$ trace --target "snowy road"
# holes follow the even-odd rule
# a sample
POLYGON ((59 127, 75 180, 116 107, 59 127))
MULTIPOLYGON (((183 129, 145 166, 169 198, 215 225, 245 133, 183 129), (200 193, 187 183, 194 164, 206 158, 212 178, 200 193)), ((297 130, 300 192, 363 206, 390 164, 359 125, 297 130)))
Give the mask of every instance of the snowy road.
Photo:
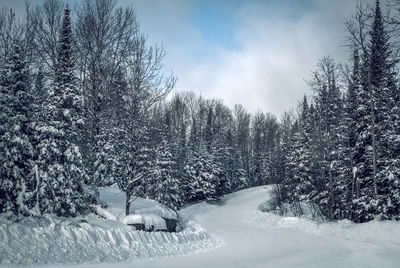
POLYGON ((202 225, 208 232, 216 235, 224 241, 224 245, 216 249, 192 255, 155 258, 148 260, 140 260, 128 263, 92 265, 66 266, 61 267, 139 267, 143 268, 150 267, 256 267, 400 267, 400 241, 395 238, 390 238, 390 230, 394 232, 400 231, 397 223, 390 223, 389 229, 382 225, 384 229, 388 229, 389 235, 381 237, 378 229, 376 234, 363 234, 364 230, 373 230, 381 225, 377 223, 360 227, 353 225, 338 228, 336 224, 327 224, 317 227, 309 223, 291 218, 284 219, 267 213, 262 213, 257 210, 258 205, 266 200, 267 189, 259 187, 232 194, 226 198, 226 204, 221 206, 209 206, 202 210, 201 214, 195 215, 194 219, 202 225), (351 239, 355 236, 361 239, 351 239), (342 235, 340 230, 344 230, 342 235))

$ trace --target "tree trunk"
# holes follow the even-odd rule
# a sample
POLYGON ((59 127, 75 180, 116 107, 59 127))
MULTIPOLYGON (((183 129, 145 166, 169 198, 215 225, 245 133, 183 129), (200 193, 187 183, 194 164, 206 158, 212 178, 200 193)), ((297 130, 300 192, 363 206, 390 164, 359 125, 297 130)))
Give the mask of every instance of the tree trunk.
POLYGON ((126 205, 125 212, 126 216, 129 215, 130 211, 131 198, 131 194, 127 192, 126 195, 126 205))
POLYGON ((374 191, 374 195, 377 196, 378 194, 377 184, 376 177, 376 145, 375 138, 376 140, 375 129, 375 111, 373 94, 371 91, 371 118, 372 123, 371 121, 372 134, 371 132, 372 138, 373 157, 373 179, 374 191))
POLYGON ((329 166, 329 197, 331 205, 330 210, 330 220, 333 220, 334 214, 334 191, 333 180, 332 167, 332 163, 330 163, 329 166))

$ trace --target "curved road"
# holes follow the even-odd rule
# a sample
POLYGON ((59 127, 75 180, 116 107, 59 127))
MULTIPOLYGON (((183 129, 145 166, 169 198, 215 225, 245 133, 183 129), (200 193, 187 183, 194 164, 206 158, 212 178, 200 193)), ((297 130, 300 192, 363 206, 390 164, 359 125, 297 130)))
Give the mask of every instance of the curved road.
POLYGON ((319 235, 288 228, 275 228, 262 223, 262 218, 258 221, 262 224, 248 221, 247 216, 257 210, 258 205, 266 200, 268 191, 267 187, 256 187, 228 195, 225 204, 221 206, 211 206, 204 209, 201 215, 194 215, 194 220, 198 222, 209 232, 219 237, 224 243, 221 247, 196 254, 181 256, 156 258, 148 260, 140 260, 128 263, 80 265, 71 267, 116 267, 121 268, 134 267, 147 268, 151 267, 174 268, 182 267, 187 268, 193 268, 252 267, 344 267, 400 267, 400 244, 389 245, 377 243, 359 242, 342 238, 335 238, 324 235, 319 235))
POLYGON ((195 220, 210 232, 222 238, 224 242, 223 247, 193 255, 163 258, 154 259, 146 262, 140 261, 134 266, 143 268, 150 267, 197 267, 201 268, 212 267, 400 267, 400 251, 369 243, 334 238, 307 233, 297 230, 268 228, 246 221, 246 215, 249 211, 256 210, 259 204, 266 201, 268 191, 263 187, 257 187, 232 194, 227 197, 225 205, 206 210, 204 214, 195 216, 195 220))

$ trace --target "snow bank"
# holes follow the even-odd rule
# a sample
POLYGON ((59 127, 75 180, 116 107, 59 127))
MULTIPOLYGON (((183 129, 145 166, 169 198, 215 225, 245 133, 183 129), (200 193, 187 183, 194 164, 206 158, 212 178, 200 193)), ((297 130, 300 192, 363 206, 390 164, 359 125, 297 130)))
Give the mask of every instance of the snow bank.
POLYGON ((191 254, 221 246, 221 241, 210 235, 197 224, 187 219, 184 230, 177 233, 136 231, 136 228, 126 224, 140 223, 145 224, 146 230, 154 226, 154 230, 167 230, 166 222, 162 217, 173 219, 177 218, 176 213, 157 202, 140 198, 135 198, 131 205, 132 212, 136 214, 125 217, 125 194, 114 186, 109 188, 100 189, 100 199, 108 205, 107 210, 97 206, 92 207, 97 215, 91 214, 83 218, 62 218, 48 215, 40 218, 25 218, 23 222, 17 223, 10 222, 0 214, 0 264, 68 264, 129 261, 135 259, 154 257, 191 254))
POLYGON ((179 233, 149 232, 136 231, 133 227, 114 221, 94 218, 89 218, 88 222, 82 221, 71 221, 67 219, 55 218, 49 218, 43 223, 34 219, 27 219, 22 223, 12 223, 0 217, 0 264, 67 264, 128 261, 134 259, 161 256, 183 255, 211 249, 219 246, 219 242, 211 237, 200 227, 192 222, 187 224, 186 229, 179 233))
POLYGON ((142 215, 129 215, 127 216, 121 220, 122 223, 127 224, 144 224, 144 220, 142 215))
MULTIPOLYGON (((174 211, 159 203, 155 201, 141 198, 137 197, 133 197, 133 200, 131 204, 130 209, 131 214, 154 214, 164 218, 177 219, 177 215, 174 211)), ((125 193, 121 192, 115 184, 113 186, 105 188, 99 190, 100 200, 108 204, 107 210, 121 219, 125 217, 125 193)))
POLYGON ((190 221, 192 219, 197 215, 202 215, 211 210, 217 208, 217 206, 206 202, 207 201, 204 201, 199 203, 191 205, 190 205, 184 208, 179 211, 179 214, 184 222, 190 221))
POLYGON ((93 206, 93 210, 94 209, 96 214, 106 219, 110 220, 117 221, 116 215, 115 217, 112 213, 111 213, 104 209, 99 206, 93 206))
POLYGON ((400 244, 400 222, 390 221, 371 221, 366 223, 356 224, 348 220, 344 220, 336 222, 319 222, 308 218, 281 216, 271 213, 265 212, 255 209, 247 213, 246 218, 248 222, 268 228, 300 230, 306 232, 319 235, 364 242, 368 242, 386 244, 400 244))
POLYGON ((150 230, 153 229, 154 231, 163 230, 167 230, 167 228, 166 223, 164 219, 157 215, 151 214, 146 214, 142 215, 129 215, 120 221, 125 224, 144 224, 146 230, 150 230))
POLYGON ((150 214, 157 215, 160 217, 172 219, 177 219, 177 214, 173 211, 156 202, 154 202, 151 207, 145 207, 139 208, 134 210, 135 214, 150 214))

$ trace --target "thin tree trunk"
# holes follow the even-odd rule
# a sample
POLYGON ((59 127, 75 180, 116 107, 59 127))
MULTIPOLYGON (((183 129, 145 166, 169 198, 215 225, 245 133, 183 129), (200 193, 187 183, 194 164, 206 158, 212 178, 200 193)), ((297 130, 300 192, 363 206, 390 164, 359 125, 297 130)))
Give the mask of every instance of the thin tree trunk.
POLYGON ((128 215, 129 215, 130 211, 130 206, 131 202, 130 198, 131 200, 131 194, 127 192, 126 193, 126 203, 125 214, 128 215))
POLYGON ((329 168, 329 185, 330 199, 331 203, 330 214, 330 220, 334 219, 333 218, 334 204, 334 191, 333 182, 332 167, 332 163, 330 163, 329 168))
POLYGON ((356 198, 358 199, 360 196, 360 184, 359 179, 358 181, 356 177, 356 198))
POLYGON ((372 91, 371 93, 371 107, 372 119, 371 117, 372 123, 372 134, 371 132, 372 138, 373 157, 373 177, 374 193, 376 197, 378 194, 377 184, 376 177, 376 146, 375 122, 375 113, 374 109, 375 109, 374 105, 374 101, 372 91))
POLYGON ((34 167, 35 171, 36 185, 36 190, 35 188, 36 194, 36 200, 35 209, 38 215, 40 215, 41 214, 40 209, 40 178, 38 174, 38 167, 36 164, 34 167))

